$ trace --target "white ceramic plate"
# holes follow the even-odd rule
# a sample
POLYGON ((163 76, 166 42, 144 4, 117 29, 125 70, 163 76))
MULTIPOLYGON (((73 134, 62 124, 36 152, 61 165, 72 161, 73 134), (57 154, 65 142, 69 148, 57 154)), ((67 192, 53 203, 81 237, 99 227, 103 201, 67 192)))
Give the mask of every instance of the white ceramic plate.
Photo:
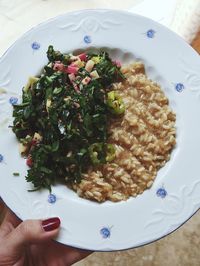
POLYGON ((0 60, 0 87, 6 89, 0 96, 0 195, 6 203, 21 219, 42 218, 57 216, 61 218, 62 224, 61 232, 57 240, 62 243, 80 248, 103 251, 120 250, 138 246, 149 243, 166 235, 175 230, 197 211, 200 206, 200 175, 199 171, 200 149, 200 59, 197 53, 187 44, 175 34, 152 20, 125 12, 104 10, 87 10, 67 14, 53 19, 39 25, 21 37, 3 56, 0 60), (53 187, 53 195, 49 196, 47 190, 31 193, 26 190, 31 187, 25 180, 27 168, 24 160, 19 156, 18 144, 14 135, 8 125, 12 125, 12 104, 20 101, 21 89, 26 82, 29 76, 39 74, 42 67, 47 62, 46 51, 49 44, 53 44, 55 48, 65 52, 92 47, 103 47, 109 50, 112 56, 124 62, 128 62, 138 59, 142 60, 145 64, 148 75, 162 85, 163 89, 170 100, 170 104, 177 116, 177 145, 172 154, 170 161, 159 172, 152 188, 136 198, 131 198, 125 202, 114 203, 108 202, 100 204, 80 198, 72 191, 61 185, 53 187), (13 176, 13 172, 20 172, 20 177, 13 176))

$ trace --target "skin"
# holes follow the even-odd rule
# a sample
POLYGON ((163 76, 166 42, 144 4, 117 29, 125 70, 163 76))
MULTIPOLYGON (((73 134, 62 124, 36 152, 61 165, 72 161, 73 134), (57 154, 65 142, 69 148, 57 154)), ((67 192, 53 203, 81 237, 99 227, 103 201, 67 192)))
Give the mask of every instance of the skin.
POLYGON ((76 262, 81 260, 92 253, 63 245, 54 241, 53 238, 55 238, 59 232, 59 228, 49 232, 45 232, 42 226, 42 220, 28 220, 23 222, 12 212, 4 205, 5 213, 5 217, 0 227, 0 265, 3 266, 66 266, 71 265, 76 262))

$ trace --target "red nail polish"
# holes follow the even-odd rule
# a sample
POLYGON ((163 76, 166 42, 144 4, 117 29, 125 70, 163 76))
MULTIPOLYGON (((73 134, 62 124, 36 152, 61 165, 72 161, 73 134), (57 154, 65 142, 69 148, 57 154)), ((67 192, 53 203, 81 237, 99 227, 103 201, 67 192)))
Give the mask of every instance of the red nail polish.
POLYGON ((57 217, 52 217, 54 218, 50 218, 42 221, 42 225, 43 229, 47 232, 52 231, 56 229, 60 226, 60 219, 57 217))

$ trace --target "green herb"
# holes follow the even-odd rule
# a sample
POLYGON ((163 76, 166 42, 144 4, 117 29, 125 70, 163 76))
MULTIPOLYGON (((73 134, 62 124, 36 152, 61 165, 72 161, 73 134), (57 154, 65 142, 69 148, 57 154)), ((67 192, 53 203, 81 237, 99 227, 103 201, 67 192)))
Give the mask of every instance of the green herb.
POLYGON ((90 77, 90 73, 85 68, 81 66, 75 75, 75 79, 71 81, 68 72, 68 67, 72 62, 70 54, 64 54, 54 50, 53 46, 49 46, 47 56, 49 61, 43 70, 41 74, 30 87, 23 90, 22 103, 14 106, 13 114, 14 120, 12 129, 19 141, 28 146, 29 155, 31 159, 31 167, 27 172, 26 180, 34 185, 33 191, 43 188, 48 188, 51 192, 51 186, 57 182, 61 182, 73 184, 81 181, 83 173, 87 171, 90 166, 110 162, 115 158, 115 150, 113 145, 107 143, 108 139, 108 128, 110 117, 123 114, 125 110, 124 104, 120 97, 110 91, 113 82, 118 82, 124 78, 119 68, 112 61, 108 54, 103 51, 98 54, 86 54, 86 62, 95 58, 95 64, 92 70, 98 73, 99 78, 90 78, 86 85, 83 81, 85 77, 90 77), (37 132, 41 138, 38 142, 34 140, 34 135, 37 132))
POLYGON ((13 175, 14 176, 19 176, 20 174, 18 172, 14 172, 13 175))

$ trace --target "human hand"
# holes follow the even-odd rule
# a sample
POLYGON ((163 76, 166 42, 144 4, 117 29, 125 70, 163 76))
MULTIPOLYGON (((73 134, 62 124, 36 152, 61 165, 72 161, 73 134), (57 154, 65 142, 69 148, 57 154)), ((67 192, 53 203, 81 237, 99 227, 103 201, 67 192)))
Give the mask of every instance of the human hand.
POLYGON ((53 218, 46 220, 28 220, 23 222, 12 212, 5 206, 6 212, 2 225, 0 225, 0 266, 42 266, 46 265, 51 266, 64 266, 71 265, 76 262, 88 256, 91 252, 78 249, 66 246, 57 242, 52 239, 55 238, 59 231, 60 222, 59 218, 53 218))

